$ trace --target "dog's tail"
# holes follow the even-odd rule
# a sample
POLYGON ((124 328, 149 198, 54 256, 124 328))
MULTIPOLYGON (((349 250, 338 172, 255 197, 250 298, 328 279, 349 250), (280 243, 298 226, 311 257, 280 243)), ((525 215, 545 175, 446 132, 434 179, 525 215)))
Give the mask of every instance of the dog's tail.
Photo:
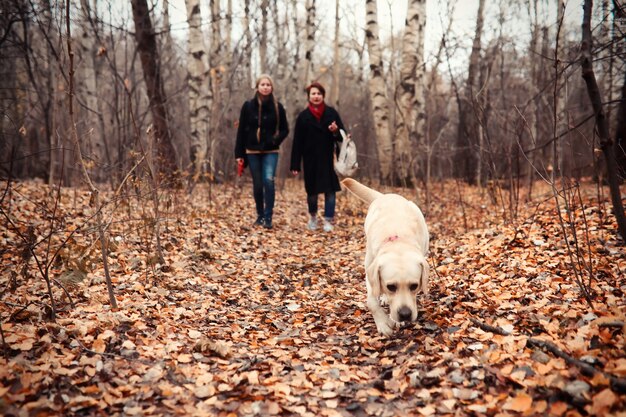
POLYGON ((351 178, 346 178, 341 181, 341 184, 345 187, 352 193, 360 199, 368 204, 369 204, 376 199, 382 196, 383 194, 368 187, 351 178))

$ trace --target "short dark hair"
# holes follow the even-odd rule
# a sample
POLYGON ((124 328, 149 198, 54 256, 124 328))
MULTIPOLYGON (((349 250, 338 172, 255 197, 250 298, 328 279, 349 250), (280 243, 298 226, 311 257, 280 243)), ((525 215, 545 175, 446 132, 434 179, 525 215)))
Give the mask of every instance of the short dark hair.
POLYGON ((308 86, 306 88, 307 96, 311 95, 310 94, 310 90, 313 88, 317 88, 321 93, 324 98, 326 93, 325 88, 318 82, 313 82, 308 86))

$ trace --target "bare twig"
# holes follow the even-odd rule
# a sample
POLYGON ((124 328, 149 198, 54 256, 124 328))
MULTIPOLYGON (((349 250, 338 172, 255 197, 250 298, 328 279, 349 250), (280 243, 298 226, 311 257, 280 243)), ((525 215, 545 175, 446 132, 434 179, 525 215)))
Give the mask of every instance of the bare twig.
POLYGON ((552 343, 547 341, 530 338, 527 341, 529 346, 540 348, 549 352, 560 358, 564 359, 569 364, 579 367, 586 376, 593 376, 597 374, 602 374, 610 381, 612 389, 621 394, 626 393, 626 379, 616 377, 606 372, 597 369, 588 363, 575 358, 560 350, 557 346, 552 343))
POLYGON ((91 205, 96 209, 96 219, 101 247, 101 252, 105 276, 110 303, 113 308, 117 308, 117 304, 110 275, 108 262, 107 241, 102 216, 100 200, 100 193, 91 180, 88 173, 82 156, 76 124, 74 120, 73 102, 74 94, 74 53, 72 48, 70 2, 66 2, 66 20, 67 42, 69 61, 69 104, 69 114, 71 122, 74 145, 80 162, 81 171, 86 182, 90 189, 92 196, 91 205))
POLYGON ((471 317, 470 320, 471 322, 480 328, 485 331, 504 336, 507 336, 511 334, 511 333, 501 328, 496 326, 492 326, 479 321, 475 318, 471 317))
MULTIPOLYGON (((580 368, 585 376, 593 376, 597 374, 602 374, 610 381, 612 389, 616 392, 622 394, 626 393, 626 379, 617 377, 606 372, 597 369, 589 363, 573 357, 564 352, 551 342, 532 338, 527 338, 527 346, 534 347, 547 351, 564 360, 570 365, 580 368)), ((512 335, 511 333, 497 326, 492 326, 482 322, 475 318, 470 317, 470 321, 475 325, 485 331, 504 336, 512 335)), ((619 322, 611 323, 617 325, 619 322)), ((609 323, 605 323, 607 326, 609 323)))

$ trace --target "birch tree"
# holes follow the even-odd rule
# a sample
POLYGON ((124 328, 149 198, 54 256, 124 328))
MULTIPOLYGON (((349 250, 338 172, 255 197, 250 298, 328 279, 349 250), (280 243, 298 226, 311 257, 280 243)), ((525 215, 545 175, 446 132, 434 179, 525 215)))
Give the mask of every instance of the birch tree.
POLYGON ((402 44, 402 59, 400 69, 400 80, 398 88, 395 138, 394 139, 394 165, 397 171, 394 176, 401 182, 411 182, 413 167, 415 145, 423 144, 424 140, 425 113, 424 108, 424 61, 423 57, 424 45, 424 30, 426 19, 426 0, 408 0, 406 24, 402 44))
POLYGON ((217 143, 216 138, 219 137, 219 122, 221 118, 223 108, 212 105, 215 102, 219 103, 223 102, 222 92, 223 88, 222 84, 224 80, 225 68, 223 64, 226 51, 223 47, 222 30, 222 21, 221 4, 220 0, 210 0, 211 32, 210 43, 208 49, 210 52, 207 65, 210 77, 208 88, 212 90, 212 96, 209 105, 209 115, 208 131, 209 141, 207 158, 209 162, 210 173, 212 178, 214 178, 216 162, 215 160, 217 143))
POLYGON ((163 0, 163 14, 162 12, 163 20, 163 27, 164 35, 163 33, 164 38, 163 47, 164 53, 168 56, 173 56, 173 41, 171 33, 171 28, 169 8, 170 0, 163 0))
POLYGON ((232 0, 227 0, 227 7, 224 19, 225 24, 224 33, 224 52, 223 56, 224 62, 224 66, 228 72, 230 71, 232 63, 232 55, 231 53, 233 49, 232 40, 232 32, 233 22, 232 18, 233 14, 233 7, 232 0))
POLYGON ((220 0, 210 0, 211 24, 211 33, 210 54, 209 61, 214 69, 217 71, 222 63, 221 61, 223 54, 222 46, 221 13, 221 4, 220 0))
POLYGON ((340 10, 339 8, 340 4, 340 0, 335 0, 335 32, 333 50, 332 86, 331 84, 329 101, 336 107, 338 108, 339 104, 339 94, 340 72, 341 67, 339 63, 339 43, 340 21, 340 15, 339 17, 340 10))
POLYGON ((376 0, 366 0, 366 39, 368 48, 370 73, 368 83, 374 123, 378 154, 381 180, 387 182, 391 181, 391 167, 393 159, 393 149, 390 131, 389 110, 384 77, 384 72, 381 48, 379 38, 379 32, 376 0))
POLYGON ((567 97, 566 90, 567 85, 564 79, 564 64, 561 59, 562 57, 562 38, 563 24, 565 13, 565 5, 562 0, 558 0, 557 5, 556 30, 554 56, 554 85, 553 96, 554 100, 553 121, 555 129, 553 135, 552 158, 552 168, 551 172, 553 181, 562 173, 562 140, 559 135, 567 129, 565 109, 565 98, 567 97))
MULTIPOLYGON (((292 114, 294 119, 302 109, 303 91, 303 87, 307 82, 307 75, 305 72, 301 77, 300 72, 301 67, 300 46, 301 42, 297 39, 293 50, 292 61, 293 65, 291 69, 291 78, 290 83, 292 90, 290 101, 292 114)), ((298 18, 297 7, 297 0, 291 0, 291 4, 293 12, 292 19, 296 39, 302 28, 298 18)))
POLYGON ((287 69, 288 62, 287 55, 287 48, 284 47, 288 38, 288 5, 285 5, 284 10, 284 25, 281 21, 280 7, 279 6, 277 0, 272 0, 270 6, 271 13, 273 17, 273 22, 275 30, 276 70, 271 73, 275 74, 276 78, 278 84, 274 93, 277 97, 282 99, 284 95, 286 86, 284 80, 287 69))
POLYGON ((268 0, 261 0, 261 26, 259 29, 259 49, 260 73, 266 73, 268 64, 267 51, 267 43, 268 21, 268 17, 267 17, 269 5, 268 0))
POLYGON ((315 38, 316 26, 315 22, 316 16, 316 7, 315 0, 307 0, 306 7, 306 35, 305 58, 304 83, 307 84, 313 80, 312 76, 315 72, 313 61, 313 55, 315 43, 315 38))
POLYGON ((95 167, 111 163, 108 157, 107 147, 104 134, 105 130, 101 109, 98 91, 98 75, 96 57, 98 52, 96 42, 98 38, 93 32, 98 30, 95 24, 95 9, 89 0, 81 0, 80 35, 77 42, 80 53, 81 63, 79 67, 80 75, 77 80, 77 92, 85 106, 84 118, 87 128, 86 140, 83 146, 84 151, 90 160, 94 161, 98 165, 88 164, 91 168, 91 174, 97 182, 104 178, 101 171, 95 167))
POLYGON ((468 75, 463 96, 459 103, 459 124, 457 134, 457 152, 455 164, 457 176, 464 178, 466 181, 471 183, 475 182, 478 162, 477 151, 477 121, 472 111, 478 76, 481 50, 481 43, 484 21, 484 8, 485 0, 479 0, 476 24, 476 28, 469 60, 468 75))
MULTIPOLYGON (((538 20, 538 0, 530 0, 528 4, 528 14, 530 19, 531 31, 531 37, 528 50, 530 72, 532 81, 529 86, 531 98, 528 103, 526 114, 527 125, 530 147, 532 150, 536 147, 538 138, 539 126, 538 113, 537 109, 540 103, 541 96, 540 93, 541 85, 539 69, 542 60, 536 59, 539 43, 540 28, 538 20)), ((537 153, 533 152, 530 156, 530 164, 528 164, 527 178, 528 194, 527 198, 530 202, 532 198, 532 188, 535 176, 534 168, 536 165, 537 153)))
POLYGON ((244 0, 244 13, 243 18, 244 37, 245 41, 243 65, 244 66, 245 78, 247 82, 246 85, 252 87, 252 81, 254 78, 252 75, 252 69, 251 65, 252 61, 252 35, 250 29, 250 17, 251 13, 250 6, 250 0, 244 0))
POLYGON ((199 175, 202 171, 202 166, 207 154, 210 127, 212 100, 209 70, 208 55, 205 48, 201 13, 200 0, 186 0, 187 18, 189 26, 187 67, 188 73, 188 93, 190 117, 190 160, 193 166, 194 174, 199 175))

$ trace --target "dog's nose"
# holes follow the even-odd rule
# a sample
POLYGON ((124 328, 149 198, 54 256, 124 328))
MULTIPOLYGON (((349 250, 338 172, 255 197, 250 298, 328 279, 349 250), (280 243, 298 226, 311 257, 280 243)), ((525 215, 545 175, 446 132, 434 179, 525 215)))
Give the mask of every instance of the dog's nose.
POLYGON ((411 321, 412 317, 412 312, 410 308, 406 306, 402 306, 398 311, 398 316, 400 321, 411 321))

